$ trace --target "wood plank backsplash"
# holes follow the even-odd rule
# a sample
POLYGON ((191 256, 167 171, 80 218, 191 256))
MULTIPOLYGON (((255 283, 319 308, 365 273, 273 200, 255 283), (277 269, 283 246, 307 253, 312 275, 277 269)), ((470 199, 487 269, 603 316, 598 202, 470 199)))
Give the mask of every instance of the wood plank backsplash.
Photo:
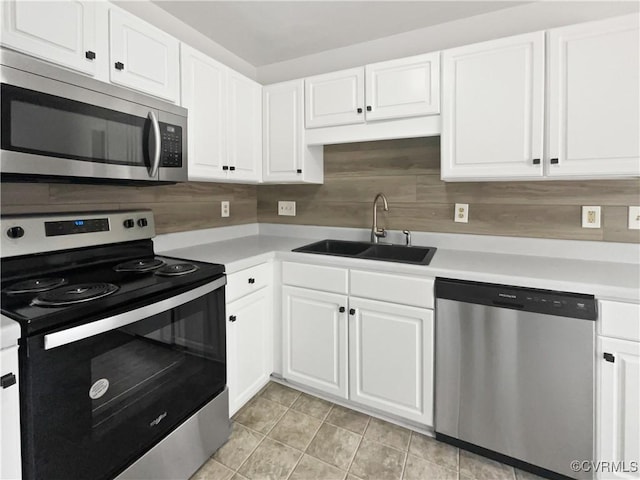
POLYGON ((121 210, 149 208, 154 212, 157 233, 165 233, 240 224, 253 223, 257 221, 257 199, 256 186, 199 182, 189 182, 172 185, 148 186, 141 187, 112 185, 94 185, 43 183, 4 183, 0 185, 2 214, 102 210, 121 210), (221 218, 220 203, 223 199, 230 201, 230 218, 221 218))
POLYGON ((323 185, 279 185, 258 187, 258 221, 262 222, 371 228, 372 202, 376 192, 384 192, 389 201, 389 213, 379 208, 379 223, 388 229, 568 239, 640 243, 640 230, 627 230, 627 206, 640 204, 640 179, 579 181, 477 182, 444 182, 440 180, 440 137, 431 137, 326 146, 324 150, 325 181, 323 185), (581 205, 602 205, 602 229, 581 229, 581 205), (453 223, 454 203, 469 203, 469 224, 453 223), (277 216, 277 200, 296 201, 296 217, 277 216))

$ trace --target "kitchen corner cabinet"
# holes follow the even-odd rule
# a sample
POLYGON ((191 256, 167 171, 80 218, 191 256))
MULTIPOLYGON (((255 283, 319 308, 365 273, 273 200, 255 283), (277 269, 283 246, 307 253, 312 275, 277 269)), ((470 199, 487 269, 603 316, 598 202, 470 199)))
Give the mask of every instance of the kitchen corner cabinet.
POLYGON ((461 47, 444 51, 442 55, 442 96, 441 175, 443 180, 471 180, 494 179, 501 177, 520 178, 534 178, 543 176, 544 82, 544 32, 536 32, 461 47))
POLYGON ((110 59, 110 78, 111 82, 143 92, 176 103, 179 99, 180 62, 179 55, 179 41, 155 27, 119 9, 110 8, 109 15, 110 59))
POLYGON ((0 376, 14 374, 16 378, 16 383, 5 388, 0 388, 0 479, 21 479, 21 446, 18 379, 18 346, 12 346, 0 350, 0 376))
POLYGON ((2 17, 1 41, 2 45, 52 62, 92 76, 96 74, 98 61, 106 61, 108 54, 106 49, 98 51, 96 43, 96 5, 94 1, 61 0, 53 2, 41 2, 10 0, 1 1, 2 17))
POLYGON ((263 117, 263 182, 296 183, 323 183, 323 146, 305 146, 304 109, 304 79, 270 85, 263 87, 262 113, 263 117))
POLYGON ((618 465, 622 462, 627 471, 607 472, 599 472, 599 479, 640 479, 640 472, 630 472, 633 462, 640 462, 640 305, 615 302, 602 301, 599 306, 600 314, 600 329, 597 350, 598 383, 597 432, 596 460, 618 465))
POLYGON ((234 414, 268 382, 273 366, 272 287, 273 276, 271 263, 265 263, 254 267, 230 274, 227 278, 226 296, 227 300, 226 310, 227 318, 226 328, 227 342, 227 383, 229 390, 229 401, 230 417, 234 414))
POLYGON ((548 31, 549 79, 549 125, 547 158, 551 159, 547 173, 550 177, 563 178, 573 176, 593 177, 638 176, 640 172, 640 34, 638 14, 605 20, 574 25, 548 31))

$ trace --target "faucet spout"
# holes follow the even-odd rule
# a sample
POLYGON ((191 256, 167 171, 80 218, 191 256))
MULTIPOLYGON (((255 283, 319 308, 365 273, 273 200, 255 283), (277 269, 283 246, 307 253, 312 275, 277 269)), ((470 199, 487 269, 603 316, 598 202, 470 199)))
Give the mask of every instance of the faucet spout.
POLYGON ((387 197, 381 192, 375 196, 373 203, 373 220, 371 232, 371 243, 378 243, 380 238, 385 238, 387 234, 386 230, 383 228, 378 228, 377 221, 377 208, 378 200, 382 198, 384 211, 389 211, 387 197))

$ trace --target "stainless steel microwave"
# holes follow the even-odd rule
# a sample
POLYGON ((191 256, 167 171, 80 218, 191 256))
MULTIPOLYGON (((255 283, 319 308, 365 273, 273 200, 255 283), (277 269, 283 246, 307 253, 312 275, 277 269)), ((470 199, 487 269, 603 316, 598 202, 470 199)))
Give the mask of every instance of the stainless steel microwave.
POLYGON ((3 180, 22 179, 39 180, 68 178, 82 181, 103 179, 138 182, 172 182, 187 181, 187 109, 87 77, 12 51, 0 49, 1 112, 0 171, 3 180))

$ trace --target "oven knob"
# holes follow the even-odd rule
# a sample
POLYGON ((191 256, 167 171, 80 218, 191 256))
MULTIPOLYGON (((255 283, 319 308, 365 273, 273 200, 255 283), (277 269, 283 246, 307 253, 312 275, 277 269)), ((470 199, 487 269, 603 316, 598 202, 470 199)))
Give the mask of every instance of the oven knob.
POLYGON ((133 228, 135 224, 133 219, 125 219, 123 223, 124 227, 128 229, 129 228, 133 228))
POLYGON ((137 222, 139 227, 146 227, 148 224, 148 222, 146 218, 139 218, 137 222))
POLYGON ((20 238, 24 236, 24 229, 19 226, 15 226, 10 228, 7 231, 7 236, 10 238, 15 239, 20 238))

